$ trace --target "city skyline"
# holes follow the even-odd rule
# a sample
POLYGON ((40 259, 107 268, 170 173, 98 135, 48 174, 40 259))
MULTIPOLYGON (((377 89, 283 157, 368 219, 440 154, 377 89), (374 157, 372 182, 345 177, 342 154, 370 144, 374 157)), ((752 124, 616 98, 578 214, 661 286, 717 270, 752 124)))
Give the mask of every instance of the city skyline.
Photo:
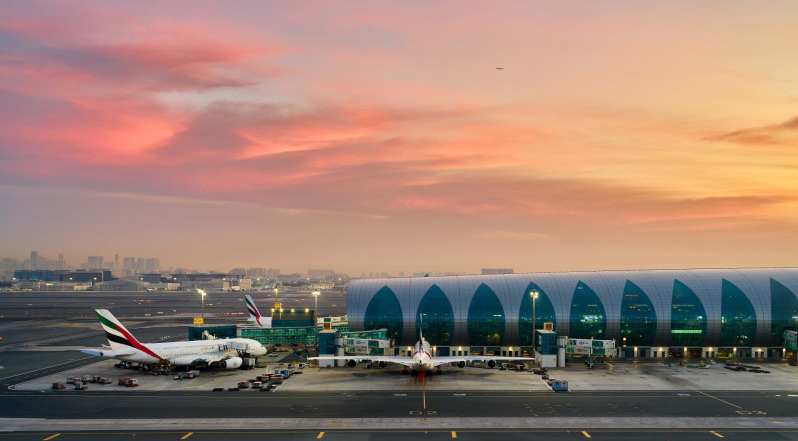
POLYGON ((27 256, 30 250, 75 262, 88 256, 159 256, 164 266, 209 269, 275 267, 287 272, 329 267, 346 274, 435 271, 478 272, 482 268, 514 268, 516 272, 798 266, 798 155, 798 66, 792 60, 798 49, 794 28, 798 10, 792 3, 704 2, 539 2, 533 1, 408 3, 162 2, 30 1, 0 4, 0 245, 7 256, 27 256))

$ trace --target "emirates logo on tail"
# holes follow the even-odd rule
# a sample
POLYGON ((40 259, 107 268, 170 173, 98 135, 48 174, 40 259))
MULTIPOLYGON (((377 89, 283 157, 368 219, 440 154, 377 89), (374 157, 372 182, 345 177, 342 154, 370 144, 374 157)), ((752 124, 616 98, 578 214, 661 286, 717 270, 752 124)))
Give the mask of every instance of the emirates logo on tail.
POLYGON ((116 343, 130 347, 141 351, 159 360, 163 359, 162 358, 135 339, 123 325, 117 321, 113 315, 107 310, 96 310, 97 315, 106 334, 107 339, 112 346, 116 343))

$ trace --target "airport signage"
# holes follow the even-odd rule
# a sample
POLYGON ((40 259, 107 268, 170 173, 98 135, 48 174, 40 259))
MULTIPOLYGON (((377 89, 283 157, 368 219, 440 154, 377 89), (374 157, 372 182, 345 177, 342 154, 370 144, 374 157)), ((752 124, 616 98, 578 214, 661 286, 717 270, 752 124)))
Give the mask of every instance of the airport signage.
POLYGON ((798 350, 798 332, 794 331, 784 331, 783 338, 783 346, 788 349, 794 350, 798 350))
POLYGON ((200 325, 204 324, 204 320, 203 318, 199 318, 195 317, 193 320, 194 324, 196 325, 200 325))
POLYGON ((578 347, 599 349, 615 349, 615 340, 605 340, 583 339, 568 339, 566 343, 566 347, 578 347))
POLYGON ((281 303, 275 303, 274 308, 277 309, 281 308, 281 303))
POLYGON ((566 347, 566 353, 571 354, 583 355, 606 356, 616 356, 616 350, 614 349, 595 348, 587 347, 566 347))

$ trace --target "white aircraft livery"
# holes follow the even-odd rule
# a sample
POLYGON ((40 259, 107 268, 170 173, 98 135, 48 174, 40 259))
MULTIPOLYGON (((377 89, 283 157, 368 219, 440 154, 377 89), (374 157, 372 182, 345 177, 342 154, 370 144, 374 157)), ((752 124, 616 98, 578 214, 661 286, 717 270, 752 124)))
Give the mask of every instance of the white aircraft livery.
POLYGON ((384 367, 389 363, 399 364, 408 367, 417 372, 425 372, 430 371, 439 366, 454 363, 461 368, 465 367, 466 362, 477 361, 487 361, 489 367, 494 367, 497 360, 520 361, 533 361, 535 358, 521 357, 491 356, 452 356, 432 357, 430 344, 423 337, 420 329, 419 334, 420 339, 415 345, 415 349, 410 357, 402 356, 342 356, 320 357, 309 357, 308 360, 348 360, 349 367, 354 367, 359 361, 378 362, 380 367, 384 367))
POLYGON ((232 338, 208 340, 141 344, 108 310, 98 309, 96 313, 106 334, 111 349, 83 349, 81 352, 97 356, 114 358, 125 361, 146 364, 170 364, 174 366, 213 367, 232 369, 240 367, 243 363, 242 356, 258 357, 266 354, 267 350, 256 340, 241 338, 232 338))

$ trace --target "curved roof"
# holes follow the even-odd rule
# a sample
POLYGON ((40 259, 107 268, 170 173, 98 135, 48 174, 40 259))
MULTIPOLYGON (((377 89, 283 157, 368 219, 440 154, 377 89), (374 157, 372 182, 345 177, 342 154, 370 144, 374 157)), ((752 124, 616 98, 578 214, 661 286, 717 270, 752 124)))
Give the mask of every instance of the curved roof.
POLYGON ((653 270, 539 273, 408 278, 360 279, 350 281, 347 291, 347 310, 352 329, 362 329, 365 309, 373 296, 386 285, 395 293, 403 314, 403 334, 407 341, 417 335, 416 316, 421 298, 434 284, 447 296, 453 308, 455 323, 453 344, 467 344, 467 330, 468 308, 480 285, 485 284, 496 294, 505 311, 505 344, 518 341, 518 322, 521 305, 528 286, 533 283, 545 291, 553 307, 556 317, 555 330, 560 334, 568 334, 572 301, 578 285, 582 283, 590 288, 600 300, 606 315, 606 338, 620 340, 621 312, 624 290, 628 280, 643 291, 650 301, 656 315, 656 334, 653 345, 669 345, 671 333, 670 324, 674 284, 676 279, 693 291, 705 310, 707 327, 704 345, 719 346, 721 334, 721 304, 724 280, 738 288, 753 306, 756 334, 753 338, 754 345, 766 345, 770 339, 771 325, 771 279, 784 286, 795 295, 798 291, 798 268, 748 268, 736 269, 653 270))

